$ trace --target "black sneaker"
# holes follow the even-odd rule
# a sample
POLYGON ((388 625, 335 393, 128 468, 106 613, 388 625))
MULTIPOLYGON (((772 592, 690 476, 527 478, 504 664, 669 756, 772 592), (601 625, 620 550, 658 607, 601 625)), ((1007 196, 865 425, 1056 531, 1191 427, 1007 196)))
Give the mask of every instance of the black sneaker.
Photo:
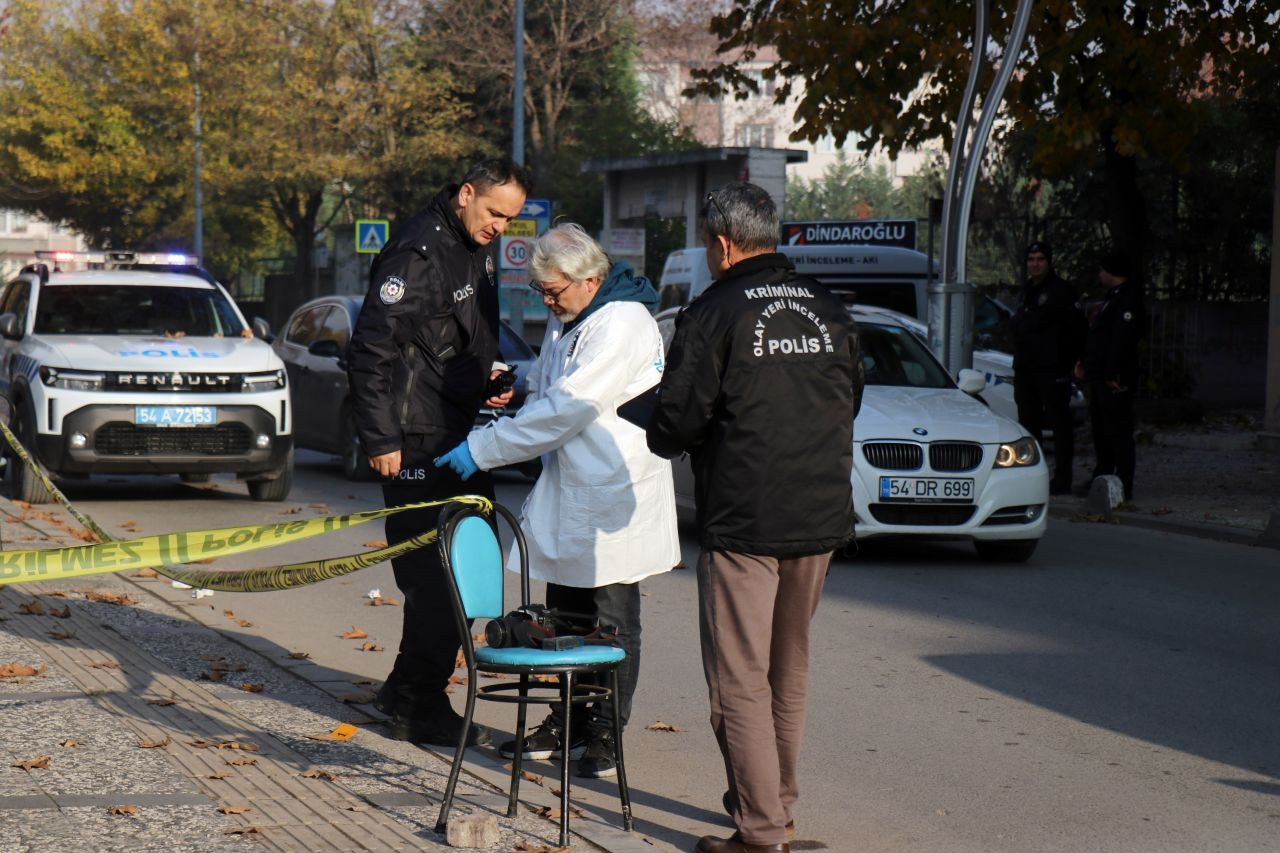
MULTIPOLYGON (((395 739, 422 745, 445 747, 456 747, 464 719, 450 708, 446 711, 439 711, 428 717, 403 717, 398 714, 393 717, 389 725, 389 736, 395 739)), ((468 733, 467 746, 477 746, 489 744, 492 740, 492 733, 490 729, 473 721, 468 733)))
MULTIPOLYGON (((548 716, 544 721, 531 732, 526 734, 522 755, 522 759, 545 760, 560 752, 563 735, 563 729, 552 716, 548 716)), ((506 758, 512 758, 515 754, 515 740, 509 740, 499 745, 499 754, 506 758)), ((579 730, 574 732, 570 752, 571 757, 575 750, 581 749, 586 743, 585 737, 579 730)))
POLYGON ((612 732, 592 734, 588 740, 586 750, 578 761, 576 771, 577 776, 587 778, 607 778, 616 776, 617 768, 615 744, 612 732))

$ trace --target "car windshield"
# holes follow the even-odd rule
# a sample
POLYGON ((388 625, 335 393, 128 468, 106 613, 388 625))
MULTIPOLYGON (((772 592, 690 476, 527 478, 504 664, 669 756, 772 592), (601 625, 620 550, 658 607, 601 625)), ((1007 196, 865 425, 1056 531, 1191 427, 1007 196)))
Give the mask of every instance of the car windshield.
POLYGON ((860 322, 858 328, 866 385, 902 386, 922 388, 950 388, 953 384, 946 372, 932 356, 922 342, 907 329, 899 326, 880 325, 860 322))
POLYGON ((240 336, 246 327, 220 291, 210 288, 171 287, 146 285, 111 284, 107 285, 61 285, 42 289, 37 306, 34 332, 44 334, 111 334, 223 337, 240 336))

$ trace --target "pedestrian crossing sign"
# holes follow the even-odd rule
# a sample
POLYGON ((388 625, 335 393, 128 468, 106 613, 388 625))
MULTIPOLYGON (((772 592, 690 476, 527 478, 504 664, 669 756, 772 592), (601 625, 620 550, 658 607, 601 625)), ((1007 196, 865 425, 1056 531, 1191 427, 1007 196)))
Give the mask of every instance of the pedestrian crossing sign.
POLYGON ((378 253, 387 242, 389 225, 388 219, 356 219, 355 226, 356 253, 378 253))

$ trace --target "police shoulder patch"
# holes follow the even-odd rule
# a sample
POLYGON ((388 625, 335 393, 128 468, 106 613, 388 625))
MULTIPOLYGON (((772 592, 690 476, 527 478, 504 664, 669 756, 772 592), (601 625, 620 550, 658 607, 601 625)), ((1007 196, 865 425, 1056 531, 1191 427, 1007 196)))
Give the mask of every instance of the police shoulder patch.
POLYGON ((389 276, 382 284, 379 289, 379 296, 382 302, 389 305, 398 302, 404 295, 406 288, 406 284, 404 280, 395 276, 389 276))
POLYGON ((485 270, 488 278, 491 285, 494 284, 495 265, 494 260, 492 255, 485 255, 485 270))

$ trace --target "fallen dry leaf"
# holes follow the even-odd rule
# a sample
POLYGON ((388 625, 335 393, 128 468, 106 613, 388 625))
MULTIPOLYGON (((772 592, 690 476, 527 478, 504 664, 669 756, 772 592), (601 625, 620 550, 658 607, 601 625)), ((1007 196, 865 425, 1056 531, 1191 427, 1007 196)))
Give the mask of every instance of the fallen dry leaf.
POLYGON ((307 738, 320 741, 343 741, 351 739, 357 732, 358 730, 355 726, 347 723, 341 723, 330 732, 312 735, 306 735, 307 738))
POLYGON ((22 604, 17 607, 17 613, 24 615, 43 615, 45 611, 43 604, 36 600, 22 604))
POLYGON ((262 834, 264 831, 262 827, 254 825, 249 826, 224 828, 223 834, 233 835, 250 834, 262 834))
POLYGON ((126 805, 110 806, 109 813, 113 815, 135 815, 139 812, 137 806, 130 804, 126 805))
POLYGON ((239 758, 227 760, 224 763, 230 766, 251 766, 257 764, 257 758, 245 757, 243 758, 239 758))
POLYGON ((162 707, 174 705, 176 700, 172 698, 165 698, 155 697, 146 699, 146 704, 156 706, 160 706, 162 707))
POLYGON ((253 693, 258 693, 262 692, 264 688, 263 684, 244 682, 238 687, 243 691, 253 693))
POLYGON ((336 781, 337 775, 333 772, 316 768, 313 768, 301 773, 300 776, 306 778, 316 778, 323 779, 327 781, 336 781))
POLYGON ((465 685, 467 682, 467 677, 454 674, 450 675, 448 683, 453 684, 465 685))
POLYGON ((254 625, 250 620, 241 619, 237 621, 237 625, 241 627, 251 627, 254 625))
POLYGON ((71 535, 75 538, 90 543, 94 543, 98 542, 96 534, 87 529, 76 531, 71 531, 71 535))
POLYGON ((234 610, 226 609, 223 611, 223 615, 227 618, 235 618, 234 610))
POLYGON ((344 694, 338 697, 343 702, 349 704, 369 704, 375 699, 375 694, 368 691, 344 694))
POLYGON ((656 721, 644 727, 648 730, 667 732, 681 732, 686 731, 671 724, 660 721, 656 721))
POLYGON ((70 618, 71 614, 69 605, 64 605, 64 607, 60 609, 52 609, 49 611, 49 615, 57 618, 64 619, 70 618))
POLYGON ((51 757, 46 755, 42 755, 14 763, 11 766, 22 769, 30 770, 31 769, 47 769, 50 763, 51 757))
POLYGON ((366 632, 358 627, 352 626, 351 630, 347 631, 340 635, 342 639, 366 639, 368 636, 366 632))
POLYGON ((153 579, 159 576, 157 572, 153 569, 147 568, 143 568, 131 575, 131 577, 153 579))
POLYGON ((67 598, 68 594, 64 591, 48 591, 41 593, 47 597, 67 598))
POLYGON ((383 647, 375 643, 367 642, 362 645, 360 650, 366 652, 379 652, 384 650, 383 647))
POLYGON ((137 522, 133 520, 127 520, 117 526, 131 532, 138 530, 137 522))
POLYGON ((544 787, 545 781, 544 777, 533 773, 527 770, 521 770, 521 777, 526 780, 544 787))
POLYGON ((219 780, 234 777, 235 774, 228 772, 220 772, 218 773, 206 774, 203 778, 215 780, 219 780))
POLYGON ((387 547, 388 543, 386 540, 372 540, 364 543, 364 547, 373 548, 380 548, 387 547))
POLYGON ((242 814, 252 810, 249 806, 224 806, 217 809, 220 813, 229 815, 242 814))
POLYGON ((61 747, 67 748, 78 747, 78 741, 68 738, 63 740, 60 744, 61 747))
POLYGON ((121 666, 120 662, 105 660, 91 663, 88 666, 92 668, 113 669, 119 669, 121 666))
POLYGON ((171 739, 167 736, 158 741, 145 740, 138 743, 139 748, 145 749, 158 748, 164 748, 171 744, 171 739))
POLYGON ((534 681, 544 683, 554 683, 559 681, 556 675, 535 674, 531 676, 534 681))
POLYGON ((279 514, 297 514, 302 511, 302 507, 292 507, 284 510, 279 514))
POLYGON ((48 631, 47 634, 50 638, 57 640, 61 640, 74 638, 75 636, 74 632, 64 631, 48 631))
POLYGON ((205 655, 201 656, 201 660, 210 661, 220 661, 225 660, 225 656, 217 655, 205 655))
POLYGON ((200 680, 213 681, 222 681, 224 678, 226 673, 221 670, 210 670, 208 671, 202 671, 199 676, 200 680))
POLYGON ((124 606, 130 606, 138 603, 126 594, 119 594, 96 591, 89 591, 85 593, 86 598, 91 601, 107 603, 124 606))
POLYGON ((687 566, 685 562, 681 560, 672 568, 675 570, 686 570, 687 566))
POLYGON ((247 666, 241 663, 215 662, 211 665, 211 669, 225 673, 236 673, 247 671, 247 666))
POLYGON ((367 606, 399 606, 400 601, 393 599, 380 596, 372 599, 367 602, 367 606))
POLYGON ((309 658, 310 654, 308 652, 298 651, 288 653, 288 658, 298 660, 304 660, 309 658))
POLYGON ((0 678, 30 677, 42 675, 46 668, 42 665, 37 669, 28 665, 14 662, 0 665, 0 678))
MULTIPOLYGON (((543 806, 536 810, 537 814, 549 820, 558 820, 561 816, 561 809, 557 807, 543 806)), ((569 812, 572 817, 576 818, 580 818, 584 817, 584 813, 576 807, 570 806, 569 812)))

